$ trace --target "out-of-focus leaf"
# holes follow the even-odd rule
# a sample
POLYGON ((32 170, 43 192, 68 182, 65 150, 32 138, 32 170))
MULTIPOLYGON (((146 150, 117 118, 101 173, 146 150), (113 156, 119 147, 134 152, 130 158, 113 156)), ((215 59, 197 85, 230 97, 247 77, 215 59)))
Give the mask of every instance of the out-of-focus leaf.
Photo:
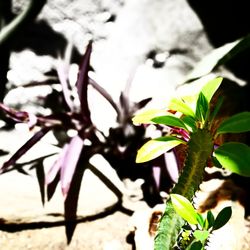
POLYGON ((188 199, 187 200, 184 196, 177 194, 170 194, 171 200, 174 208, 177 213, 185 220, 190 224, 198 224, 197 218, 197 214, 194 208, 188 199))
POLYGON ((54 179, 58 173, 64 161, 66 153, 67 153, 68 148, 68 144, 65 144, 63 147, 56 160, 50 168, 47 174, 46 175, 45 182, 47 185, 51 183, 54 179))
POLYGON ((222 166, 223 167, 229 170, 234 173, 244 176, 250 176, 250 146, 249 148, 246 144, 235 142, 230 142, 222 145, 215 150, 215 156, 218 161, 222 166))
POLYGON ((48 184, 47 185, 47 200, 50 201, 54 194, 56 190, 58 184, 60 180, 60 172, 58 172, 54 179, 48 184))
POLYGON ((181 99, 173 98, 170 102, 169 106, 168 106, 170 110, 172 110, 180 112, 185 115, 193 117, 195 117, 194 111, 182 100, 181 99))
POLYGON ((169 126, 177 127, 179 128, 183 128, 184 130, 188 130, 187 129, 184 123, 181 119, 174 116, 166 115, 164 116, 159 116, 152 119, 152 121, 158 124, 163 124, 169 126))
POLYGON ((110 104, 114 109, 116 112, 118 117, 120 117, 121 113, 120 108, 119 110, 118 106, 114 101, 110 94, 102 87, 95 81, 91 78, 89 78, 89 84, 99 92, 110 104))
POLYGON ((229 56, 227 60, 227 56, 233 48, 237 45, 239 45, 240 40, 239 40, 226 44, 221 47, 215 49, 202 59, 195 67, 187 76, 184 82, 188 82, 209 74, 216 66, 221 65, 221 64, 226 62, 229 58, 229 56))
POLYGON ((153 123, 152 120, 154 118, 160 116, 169 115, 167 114, 172 115, 165 110, 152 109, 150 110, 146 110, 142 112, 141 111, 132 118, 132 120, 135 125, 141 124, 145 123, 143 124, 149 123, 147 124, 153 123))
POLYGON ((186 248, 186 250, 203 250, 203 247, 201 242, 199 241, 193 241, 191 245, 186 248))
POLYGON ((146 106, 152 99, 151 97, 144 99, 140 101, 137 103, 138 109, 140 109, 146 106))
POLYGON ((217 216, 214 222, 213 229, 213 230, 217 230, 222 227, 228 222, 231 217, 232 213, 232 208, 230 207, 226 207, 222 209, 217 216))
POLYGON ((220 86, 223 79, 222 77, 219 77, 214 79, 209 81, 209 82, 204 85, 201 91, 204 96, 206 99, 208 104, 209 104, 213 96, 220 86))
POLYGON ((214 216, 210 210, 207 212, 207 215, 208 227, 206 228, 207 230, 211 228, 214 224, 214 219, 215 221, 214 216))
POLYGON ((44 206, 45 200, 45 185, 44 187, 45 179, 45 175, 44 170, 43 163, 41 160, 37 162, 33 167, 35 167, 36 171, 36 174, 39 186, 41 197, 42 203, 44 206))
POLYGON ((202 242, 204 242, 208 237, 210 233, 208 231, 204 230, 196 230, 194 233, 194 237, 198 240, 202 242))
POLYGON ((204 227, 205 221, 202 215, 198 213, 197 214, 196 216, 198 223, 201 227, 202 229, 204 227))
POLYGON ((250 112, 242 112, 228 118, 222 122, 217 130, 217 134, 230 133, 240 133, 250 131, 250 112))
POLYGON ((85 152, 83 152, 80 157, 79 161, 77 163, 72 180, 69 187, 68 194, 65 200, 64 205, 64 209, 65 225, 67 240, 68 244, 70 243, 77 223, 76 219, 77 215, 78 198, 79 198, 80 189, 83 175, 88 165, 88 158, 89 157, 85 158, 85 152))
POLYGON ((90 169, 104 184, 116 195, 118 199, 121 199, 122 197, 122 193, 116 185, 112 182, 112 178, 106 175, 99 170, 98 167, 95 166, 89 163, 88 165, 88 169, 90 169))
POLYGON ((61 186, 64 197, 67 197, 68 192, 71 184, 72 178, 74 174, 79 158, 83 148, 83 141, 78 135, 74 137, 73 137, 70 142, 64 156, 61 168, 60 175, 61 186))
POLYGON ((5 105, 2 103, 0 103, 0 109, 1 109, 11 118, 15 121, 20 122, 27 122, 29 118, 29 114, 27 112, 23 111, 18 111, 5 105))
POLYGON ((47 135, 45 134, 51 130, 51 127, 45 127, 43 128, 32 136, 23 146, 19 149, 18 150, 9 160, 5 162, 0 170, 0 172, 4 172, 4 170, 9 169, 7 168, 14 164, 15 164, 18 159, 23 155, 33 146, 44 136, 47 135))
POLYGON ((80 100, 82 117, 85 124, 86 125, 90 125, 91 123, 90 112, 88 102, 87 93, 89 81, 88 73, 90 66, 90 57, 92 49, 92 42, 90 41, 88 45, 79 69, 78 77, 76 85, 78 90, 79 100, 80 100))
POLYGON ((159 156, 169 150, 170 150, 180 144, 185 142, 181 140, 174 137, 168 136, 164 137, 153 139, 147 142, 138 150, 136 158, 136 163, 140 163, 148 161, 158 157, 159 156))

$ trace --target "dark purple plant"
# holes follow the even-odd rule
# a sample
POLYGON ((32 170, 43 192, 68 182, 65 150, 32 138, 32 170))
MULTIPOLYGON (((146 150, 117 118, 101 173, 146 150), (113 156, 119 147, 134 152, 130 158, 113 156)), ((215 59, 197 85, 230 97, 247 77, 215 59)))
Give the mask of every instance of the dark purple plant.
MULTIPOLYGON (((128 92, 121 93, 119 103, 115 103, 110 95, 92 79, 88 75, 90 68, 90 58, 92 47, 92 42, 90 42, 87 47, 80 66, 76 86, 78 93, 80 108, 74 106, 72 98, 72 90, 68 80, 69 62, 66 62, 57 68, 57 72, 62 88, 63 99, 59 110, 58 105, 54 105, 55 110, 52 114, 47 116, 30 114, 24 111, 18 111, 3 104, 0 104, 1 110, 16 123, 27 123, 32 130, 35 126, 41 129, 33 135, 0 169, 1 173, 5 173, 13 170, 28 174, 22 167, 26 164, 18 164, 17 160, 21 157, 51 130, 57 135, 58 132, 64 132, 64 137, 57 136, 59 141, 58 144, 62 149, 54 163, 46 175, 43 166, 42 161, 44 157, 33 161, 31 169, 35 167, 39 184, 42 202, 45 203, 45 189, 47 193, 48 202, 52 197, 60 181, 62 193, 65 199, 64 208, 64 213, 67 239, 69 244, 73 235, 76 224, 77 214, 77 204, 82 178, 84 171, 88 168, 102 180, 114 193, 118 199, 118 203, 122 204, 122 192, 113 184, 111 179, 100 171, 94 166, 90 164, 89 159, 94 155, 98 153, 102 155, 116 171, 120 179, 129 178, 133 180, 140 178, 144 179, 143 189, 144 193, 144 199, 152 206, 161 201, 159 194, 161 183, 161 179, 167 176, 164 157, 157 159, 150 163, 147 163, 146 166, 135 164, 136 151, 145 142, 145 127, 141 126, 134 126, 131 119, 136 111, 146 105, 150 100, 150 98, 143 100, 138 103, 131 103, 128 92), (107 100, 117 113, 117 120, 118 126, 114 128, 110 128, 109 135, 106 136, 96 128, 91 119, 91 113, 88 103, 88 87, 89 83, 94 88, 107 100), (67 132, 70 128, 78 132, 73 138, 67 136, 67 132), (91 141, 91 145, 86 144, 85 140, 91 141), (153 173, 161 174, 154 178, 153 173), (98 134, 102 135, 102 140, 99 139, 98 134), (161 171, 152 171, 158 169, 161 171)), ((171 186, 171 181, 163 183, 171 186)), ((56 97, 62 97, 58 93, 56 97)))

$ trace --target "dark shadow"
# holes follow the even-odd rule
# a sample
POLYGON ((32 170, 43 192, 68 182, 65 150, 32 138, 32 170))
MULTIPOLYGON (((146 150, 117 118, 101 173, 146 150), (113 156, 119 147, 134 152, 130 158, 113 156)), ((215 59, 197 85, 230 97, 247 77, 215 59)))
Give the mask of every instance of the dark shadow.
MULTIPOLYGON (((48 214, 48 216, 62 218, 57 221, 51 222, 53 221, 49 221, 25 222, 20 222, 20 220, 19 220, 12 222, 6 220, 2 218, 0 218, 0 230, 8 232, 16 232, 26 230, 36 229, 49 228, 63 226, 65 226, 65 221, 63 217, 65 215, 61 214, 48 214)), ((107 216, 111 215, 118 211, 128 215, 131 216, 133 212, 133 211, 123 207, 121 203, 122 202, 118 202, 106 208, 102 211, 98 213, 93 215, 83 216, 77 216, 74 221, 67 221, 68 223, 72 223, 72 222, 76 224, 93 221, 104 218, 107 216)), ((30 218, 33 219, 35 218, 30 218)))
MULTIPOLYGON (((214 0, 206 0, 202 1, 192 0, 187 0, 190 5, 196 13, 201 21, 204 27, 206 33, 210 41, 214 47, 218 47, 230 42, 234 41, 250 33, 250 21, 249 8, 250 4, 249 1, 241 0, 236 1, 234 0, 222 0, 218 1, 214 0)), ((234 59, 229 62, 226 66, 239 77, 248 80, 250 79, 249 63, 250 59, 250 49, 237 55, 234 59)))
MULTIPOLYGON (((12 51, 19 52, 25 49, 29 49, 33 51, 38 55, 49 55, 55 58, 59 55, 64 55, 65 50, 68 42, 64 36, 64 35, 60 33, 53 30, 45 20, 39 20, 25 27, 17 34, 17 38, 11 41, 11 47, 12 51)), ((74 45, 72 53, 72 61, 75 63, 79 63, 82 56, 74 45)))

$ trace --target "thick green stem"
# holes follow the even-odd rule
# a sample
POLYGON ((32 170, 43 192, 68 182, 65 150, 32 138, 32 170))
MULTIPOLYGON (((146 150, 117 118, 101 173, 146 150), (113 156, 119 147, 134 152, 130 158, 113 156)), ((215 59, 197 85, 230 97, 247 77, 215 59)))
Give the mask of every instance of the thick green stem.
MULTIPOLYGON (((211 156, 213 148, 213 142, 211 134, 206 129, 202 129, 192 134, 190 140, 188 144, 188 149, 187 156, 183 170, 183 171, 179 178, 178 182, 173 189, 171 193, 176 193, 184 196, 191 201, 200 184, 202 181, 207 160, 211 156)), ((155 239, 155 250, 168 250, 172 249, 176 241, 181 228, 184 224, 184 220, 176 213, 172 205, 171 201, 167 201, 166 208, 164 215, 162 216, 160 224, 157 235, 155 239)))

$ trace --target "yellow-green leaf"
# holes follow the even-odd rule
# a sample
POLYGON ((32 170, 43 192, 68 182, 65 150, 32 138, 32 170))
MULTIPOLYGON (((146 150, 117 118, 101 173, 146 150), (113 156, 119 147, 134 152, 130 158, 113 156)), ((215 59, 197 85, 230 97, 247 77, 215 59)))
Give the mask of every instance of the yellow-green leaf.
POLYGON ((172 194, 170 195, 173 206, 176 212, 185 220, 190 224, 198 224, 197 218, 197 214, 194 208, 188 199, 181 195, 177 194, 172 194))
POLYGON ((161 137, 154 139, 151 140, 147 142, 138 150, 136 158, 136 163, 140 163, 148 161, 156 158, 162 154, 170 150, 180 144, 185 142, 177 138, 169 136, 165 136, 167 137, 161 137))
POLYGON ((153 109, 149 110, 146 110, 135 115, 132 119, 132 120, 135 125, 142 124, 149 124, 154 122, 150 121, 155 117, 166 115, 170 115, 170 113, 165 110, 153 109))

